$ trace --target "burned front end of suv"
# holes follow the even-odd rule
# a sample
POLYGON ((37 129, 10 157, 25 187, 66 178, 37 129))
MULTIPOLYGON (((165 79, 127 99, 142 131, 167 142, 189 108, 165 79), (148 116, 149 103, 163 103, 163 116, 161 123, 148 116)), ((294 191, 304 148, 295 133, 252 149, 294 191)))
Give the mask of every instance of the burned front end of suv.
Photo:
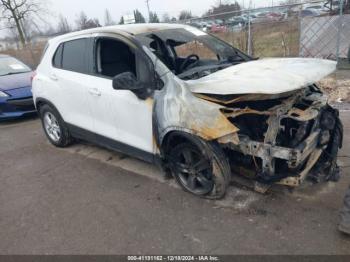
POLYGON ((315 181, 328 180, 337 180, 339 176, 339 169, 336 162, 338 149, 342 147, 343 129, 338 110, 331 107, 327 102, 327 96, 314 84, 306 88, 291 92, 277 95, 256 94, 224 96, 216 95, 196 95, 204 99, 222 105, 221 111, 232 124, 240 130, 236 133, 222 137, 217 140, 225 151, 230 161, 231 168, 234 173, 248 177, 264 184, 271 184, 276 183, 294 187, 299 185, 308 177, 315 181))
POLYGON ((336 180, 339 174, 336 159, 338 150, 342 145, 343 130, 338 111, 328 105, 327 96, 314 84, 332 74, 336 69, 336 62, 322 59, 304 58, 273 58, 255 59, 244 54, 228 44, 212 36, 192 28, 184 27, 183 28, 144 33, 137 38, 145 45, 145 51, 152 60, 156 70, 164 86, 153 94, 153 123, 155 143, 161 157, 166 161, 169 149, 178 142, 170 143, 174 136, 181 141, 181 134, 190 135, 208 144, 220 147, 220 156, 225 167, 230 166, 230 173, 238 175, 244 175, 266 185, 277 183, 290 186, 299 186, 308 176, 316 181, 324 180, 336 180), (202 55, 198 48, 205 46, 216 54, 216 60, 202 55), (174 56, 167 56, 166 49, 160 47, 167 46, 174 56), (181 51, 195 52, 186 57, 182 55, 181 51))

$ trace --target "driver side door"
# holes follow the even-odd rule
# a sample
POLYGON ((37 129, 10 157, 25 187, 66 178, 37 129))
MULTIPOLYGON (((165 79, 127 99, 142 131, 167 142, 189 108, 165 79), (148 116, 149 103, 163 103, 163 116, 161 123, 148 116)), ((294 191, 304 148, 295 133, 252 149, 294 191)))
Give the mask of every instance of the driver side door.
POLYGON ((113 79, 116 75, 130 71, 140 78, 139 65, 142 61, 137 55, 137 47, 130 41, 122 36, 117 38, 115 35, 101 34, 95 34, 94 49, 90 51, 94 53, 95 69, 94 78, 89 84, 93 90, 90 94, 90 103, 93 114, 93 126, 99 143, 117 150, 124 152, 129 152, 143 159, 150 157, 154 152, 152 122, 153 100, 149 99, 141 100, 131 90, 118 90, 114 89, 112 83, 113 79))

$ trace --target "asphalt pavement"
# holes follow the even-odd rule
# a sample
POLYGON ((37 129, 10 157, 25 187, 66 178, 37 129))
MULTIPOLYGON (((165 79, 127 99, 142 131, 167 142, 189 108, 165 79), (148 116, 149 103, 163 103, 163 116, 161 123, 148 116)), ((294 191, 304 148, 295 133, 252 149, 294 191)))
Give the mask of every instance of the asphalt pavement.
POLYGON ((244 187, 232 185, 225 199, 218 201, 210 201, 195 197, 179 189, 172 180, 164 180, 158 168, 135 159, 84 143, 80 143, 66 149, 58 149, 49 144, 42 130, 40 121, 34 118, 0 124, 0 254, 217 254, 350 254, 350 238, 337 232, 338 212, 342 205, 342 198, 350 182, 350 114, 348 110, 341 113, 345 128, 344 147, 339 155, 339 163, 343 168, 343 177, 339 183, 326 183, 303 187, 293 191, 279 188, 265 195, 260 194, 244 187))

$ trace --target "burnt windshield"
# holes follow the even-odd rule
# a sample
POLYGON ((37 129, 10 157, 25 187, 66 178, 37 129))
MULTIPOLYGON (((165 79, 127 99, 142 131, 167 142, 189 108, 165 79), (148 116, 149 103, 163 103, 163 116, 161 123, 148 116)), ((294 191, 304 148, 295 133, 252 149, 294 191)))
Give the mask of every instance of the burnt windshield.
POLYGON ((135 36, 143 45, 147 47, 172 71, 181 78, 186 79, 190 79, 199 78, 229 66, 251 60, 251 58, 227 43, 217 38, 198 29, 190 27, 162 30, 154 32, 145 33, 135 36))

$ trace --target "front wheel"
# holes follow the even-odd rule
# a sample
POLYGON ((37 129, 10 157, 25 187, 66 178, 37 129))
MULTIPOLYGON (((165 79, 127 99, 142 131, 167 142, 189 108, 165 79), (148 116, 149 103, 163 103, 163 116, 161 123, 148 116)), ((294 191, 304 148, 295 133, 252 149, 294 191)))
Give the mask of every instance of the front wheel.
POLYGON ((230 168, 225 155, 217 145, 208 143, 198 138, 194 138, 191 142, 189 141, 183 142, 170 149, 168 155, 168 161, 171 173, 182 188, 186 191, 198 196, 213 199, 218 199, 224 196, 230 181, 230 168))

